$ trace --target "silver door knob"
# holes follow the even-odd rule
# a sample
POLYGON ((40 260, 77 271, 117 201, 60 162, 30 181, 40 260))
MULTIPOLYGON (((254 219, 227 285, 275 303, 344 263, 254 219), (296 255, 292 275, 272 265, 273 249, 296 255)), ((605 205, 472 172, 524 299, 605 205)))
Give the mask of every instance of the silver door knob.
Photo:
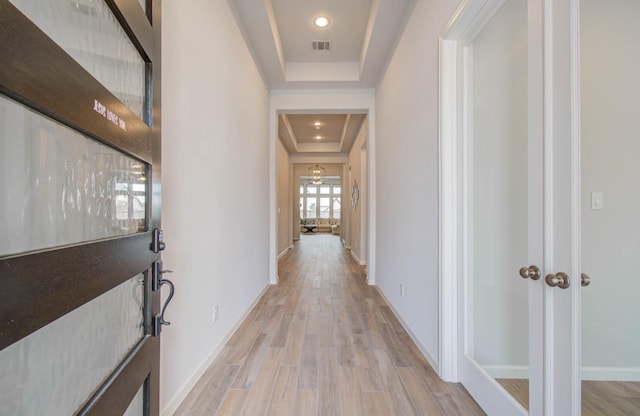
POLYGON ((589 276, 585 273, 581 273, 581 286, 584 287, 589 286, 591 282, 591 280, 589 276))
POLYGON ((548 285, 552 287, 558 287, 562 289, 567 289, 570 285, 570 278, 565 272, 560 272, 556 274, 550 274, 545 277, 545 280, 548 285))
POLYGON ((519 271, 520 276, 523 278, 530 278, 533 280, 539 280, 541 276, 540 274, 540 270, 537 266, 533 265, 532 265, 528 267, 521 267, 519 271))

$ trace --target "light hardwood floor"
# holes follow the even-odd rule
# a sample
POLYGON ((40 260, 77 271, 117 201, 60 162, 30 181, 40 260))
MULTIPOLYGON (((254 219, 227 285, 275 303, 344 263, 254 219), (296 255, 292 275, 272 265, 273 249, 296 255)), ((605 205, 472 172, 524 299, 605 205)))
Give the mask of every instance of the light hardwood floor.
POLYGON ((411 340, 376 289, 366 284, 362 268, 355 263, 336 236, 328 234, 305 235, 279 263, 280 284, 269 288, 179 408, 175 415, 299 415, 388 416, 431 415, 464 416, 485 414, 461 385, 442 382, 411 340))
MULTIPOLYGON (((582 416, 625 416, 640 415, 640 382, 608 381, 582 381, 582 416)), ((529 397, 528 388, 528 380, 516 379, 498 379, 497 381, 521 404, 526 408, 528 407, 529 397)))

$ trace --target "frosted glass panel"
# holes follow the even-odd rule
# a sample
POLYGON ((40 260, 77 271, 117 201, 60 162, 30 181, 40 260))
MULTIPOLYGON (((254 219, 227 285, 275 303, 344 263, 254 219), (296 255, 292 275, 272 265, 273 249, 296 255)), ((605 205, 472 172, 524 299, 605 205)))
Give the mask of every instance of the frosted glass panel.
POLYGON ((145 168, 144 164, 113 149, 78 133, 0 95, 0 256, 123 235, 144 231, 145 224, 146 190, 145 168))
POLYGON ((103 0, 74 1, 64 0, 10 0, 12 4, 31 20, 56 43, 130 109, 141 119, 146 121, 144 116, 145 100, 145 62, 111 11, 103 0))
POLYGON ((67 416, 74 413, 89 397, 131 350, 143 338, 144 306, 143 276, 139 275, 75 310, 0 352, 0 415, 28 415, 67 416))
POLYGON ((123 415, 124 416, 144 416, 144 384, 139 390, 127 409, 123 415))

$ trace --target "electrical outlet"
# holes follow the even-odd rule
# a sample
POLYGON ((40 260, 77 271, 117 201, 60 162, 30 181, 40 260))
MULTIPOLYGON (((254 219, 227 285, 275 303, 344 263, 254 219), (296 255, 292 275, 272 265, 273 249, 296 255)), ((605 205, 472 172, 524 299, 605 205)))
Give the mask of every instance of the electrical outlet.
POLYGON ((400 295, 403 296, 405 295, 404 284, 400 284, 400 295))
POLYGON ((219 310, 218 305, 214 305, 213 308, 213 322, 216 322, 218 319, 219 314, 219 310))

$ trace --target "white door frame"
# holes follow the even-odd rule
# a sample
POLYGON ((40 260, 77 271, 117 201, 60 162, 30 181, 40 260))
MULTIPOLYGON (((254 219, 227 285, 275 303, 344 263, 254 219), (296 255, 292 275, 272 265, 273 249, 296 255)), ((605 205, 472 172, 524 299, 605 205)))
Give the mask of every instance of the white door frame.
POLYGON ((277 267, 277 162, 276 155, 278 135, 278 114, 292 112, 301 114, 346 112, 367 114, 368 132, 367 142, 368 204, 367 227, 368 231, 367 252, 367 282, 374 286, 376 267, 375 260, 376 246, 375 242, 376 234, 376 205, 375 168, 375 92, 372 88, 361 90, 271 90, 270 109, 269 155, 270 165, 269 169, 270 183, 270 205, 269 274, 271 284, 277 284, 278 280, 277 267))

